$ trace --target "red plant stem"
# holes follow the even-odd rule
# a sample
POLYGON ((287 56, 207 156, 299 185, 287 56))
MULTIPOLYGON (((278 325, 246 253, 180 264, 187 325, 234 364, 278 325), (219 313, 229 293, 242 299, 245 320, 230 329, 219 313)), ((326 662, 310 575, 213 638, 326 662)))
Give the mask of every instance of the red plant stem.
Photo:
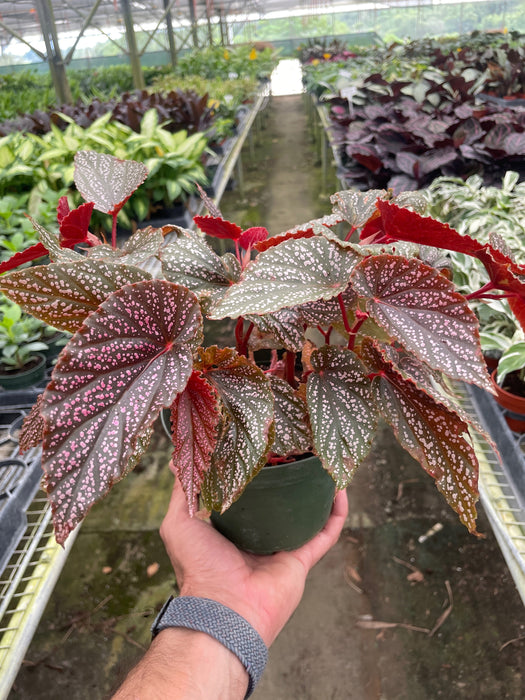
POLYGON ((345 238, 345 241, 348 241, 356 230, 357 230, 357 228, 356 226, 352 226, 352 227, 348 233, 345 238))
POLYGON ((250 323, 242 341, 242 354, 246 355, 247 353, 248 341, 250 337, 254 327, 254 323, 250 321, 250 323))
POLYGON ((113 213, 112 216, 112 248, 115 249, 117 248, 117 234, 116 236, 117 228, 117 213, 113 213))
POLYGON ((296 388, 295 371, 295 365, 296 353, 289 351, 287 351, 285 355, 285 378, 288 383, 294 388, 296 388))
POLYGON ((338 293, 337 298, 342 315, 343 323, 346 331, 350 334, 352 330, 349 323, 347 312, 342 295, 338 293))
POLYGON ((243 338, 243 329, 244 321, 243 317, 239 317, 236 324, 235 329, 235 334, 237 350, 238 354, 242 354, 243 338))
POLYGON ((316 325, 318 330, 323 336, 326 344, 330 344, 330 338, 333 327, 331 325, 326 332, 324 331, 320 325, 316 325))
POLYGON ((241 253, 238 240, 234 240, 236 255, 237 258, 242 267, 241 253))
POLYGON ((348 349, 353 351, 358 331, 361 326, 368 317, 368 314, 358 319, 352 328, 349 334, 348 349))
POLYGON ((488 281, 485 285, 475 292, 473 292, 465 296, 466 300, 471 300, 484 297, 486 293, 491 291, 497 288, 492 281, 488 281))

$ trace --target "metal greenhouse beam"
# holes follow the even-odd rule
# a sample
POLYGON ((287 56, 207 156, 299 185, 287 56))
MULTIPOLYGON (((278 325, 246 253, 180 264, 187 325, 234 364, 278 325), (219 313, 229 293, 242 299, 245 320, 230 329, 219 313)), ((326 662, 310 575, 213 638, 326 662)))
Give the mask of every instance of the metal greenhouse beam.
POLYGON ((144 77, 142 71, 140 60, 134 29, 133 22, 129 0, 120 0, 121 7, 124 19, 129 56, 133 79, 135 88, 142 89, 145 87, 144 77))
POLYGON ((72 103, 73 99, 59 45, 54 18, 53 12, 50 0, 35 0, 36 7, 47 52, 47 60, 55 89, 56 94, 60 103, 72 103))

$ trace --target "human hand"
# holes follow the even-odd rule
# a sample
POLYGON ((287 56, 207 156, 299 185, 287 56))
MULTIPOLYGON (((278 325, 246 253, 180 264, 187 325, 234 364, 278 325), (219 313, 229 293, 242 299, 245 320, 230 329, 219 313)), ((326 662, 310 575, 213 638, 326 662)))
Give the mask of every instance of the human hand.
POLYGON ((189 515, 185 496, 180 482, 176 478, 169 507, 160 532, 175 572, 181 595, 203 597, 215 600, 238 612, 258 631, 267 646, 273 642, 299 603, 303 593, 306 577, 310 570, 337 541, 342 530, 348 511, 347 493, 341 490, 337 493, 329 520, 321 532, 299 549, 289 552, 279 552, 272 555, 255 555, 241 551, 218 532, 210 523, 189 515))

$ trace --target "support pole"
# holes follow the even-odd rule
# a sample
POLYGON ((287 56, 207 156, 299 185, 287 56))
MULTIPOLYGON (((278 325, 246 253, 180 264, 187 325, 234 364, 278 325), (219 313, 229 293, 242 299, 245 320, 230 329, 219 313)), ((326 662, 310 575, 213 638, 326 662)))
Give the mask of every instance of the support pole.
POLYGON ((144 89, 145 85, 137 46, 129 0, 120 0, 126 31, 126 36, 131 67, 134 85, 136 89, 144 89))
POLYGON ((198 49, 198 37, 196 17, 195 0, 188 0, 190 18, 191 22, 191 29, 194 47, 198 49))
POLYGON ((36 5, 47 54, 47 60, 58 100, 62 104, 66 103, 71 104, 73 101, 71 90, 68 81, 64 63, 60 50, 52 8, 50 0, 36 0, 36 5))
POLYGON ((175 68, 177 61, 177 52, 175 38, 173 30, 173 26, 169 0, 163 0, 164 8, 166 12, 166 23, 169 46, 171 65, 175 68))
POLYGON ((224 45, 223 46, 227 43, 225 38, 224 25, 223 10, 221 7, 219 10, 219 22, 221 41, 221 45, 224 45))
POLYGON ((213 47, 213 32, 211 23, 210 10, 210 4, 209 0, 206 0, 206 14, 208 31, 209 45, 213 47))

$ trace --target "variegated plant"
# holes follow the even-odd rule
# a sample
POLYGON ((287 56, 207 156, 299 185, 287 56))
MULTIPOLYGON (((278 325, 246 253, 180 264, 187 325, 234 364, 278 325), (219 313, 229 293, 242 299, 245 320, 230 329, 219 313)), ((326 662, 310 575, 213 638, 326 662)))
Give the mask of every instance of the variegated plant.
POLYGON ((147 448, 153 424, 163 408, 171 407, 175 464, 193 514, 200 498, 207 509, 225 510, 266 463, 310 452, 317 453, 339 488, 344 488, 370 449, 380 417, 390 424, 403 447, 421 463, 467 528, 475 533, 478 465, 467 430, 472 423, 455 399, 448 380, 471 382, 491 391, 479 344, 477 321, 467 302, 450 283, 443 248, 479 257, 489 273, 490 282, 471 297, 507 296, 519 322, 524 322, 525 271, 497 243, 481 244, 420 213, 422 198, 415 192, 392 199, 388 191, 340 192, 332 197, 333 213, 271 238, 265 228, 242 229, 224 219, 206 197, 210 216, 195 217, 200 233, 173 227, 137 231, 121 249, 97 240, 87 231, 93 207, 115 216, 145 176, 144 167, 91 152, 77 154, 75 182, 87 203, 72 212, 61 199, 58 237, 37 225, 41 244, 0 266, 2 273, 47 251, 52 262, 10 272, 0 279, 1 290, 34 316, 74 335, 59 357, 50 382, 25 423, 20 440, 23 448, 42 442, 45 484, 53 510, 57 540, 62 542, 95 502, 133 467, 147 448), (204 347, 203 319, 226 326, 226 318, 235 319, 230 347, 204 347), (207 236, 230 239, 232 252, 218 255, 208 243, 207 236), (269 364, 261 369, 252 358, 254 350, 270 348, 269 364))

